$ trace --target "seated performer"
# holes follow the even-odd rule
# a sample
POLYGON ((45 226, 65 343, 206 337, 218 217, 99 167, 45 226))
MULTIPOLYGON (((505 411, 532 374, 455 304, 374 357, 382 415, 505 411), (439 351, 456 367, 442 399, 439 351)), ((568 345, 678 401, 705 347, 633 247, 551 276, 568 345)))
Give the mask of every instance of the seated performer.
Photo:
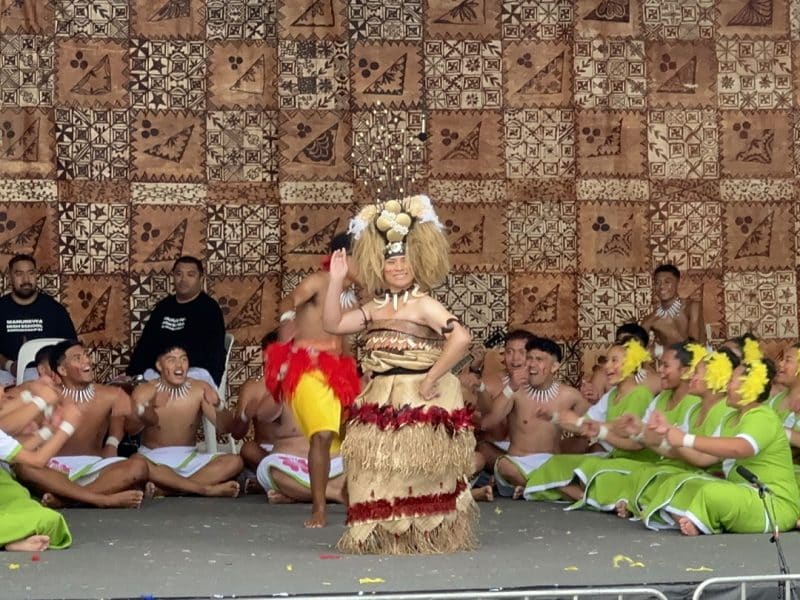
MULTIPOLYGON (((322 527, 326 525, 326 495, 332 452, 339 452, 342 408, 351 404, 359 392, 360 384, 355 362, 352 358, 343 354, 344 342, 341 336, 329 334, 323 329, 322 308, 331 279, 330 270, 324 269, 305 277, 281 305, 286 309, 280 319, 293 331, 294 339, 270 345, 265 351, 265 383, 272 397, 290 406, 295 420, 303 433, 311 442, 308 456, 312 502, 312 516, 305 523, 306 527, 322 527)), ((357 278, 351 261, 345 257, 347 268, 342 286, 337 293, 337 301, 344 306, 355 306, 357 302, 353 290, 357 278)), ((339 234, 332 241, 331 248, 334 253, 340 250, 346 252, 350 242, 349 235, 339 234)))
POLYGON ((98 507, 139 507, 143 498, 142 489, 147 480, 147 464, 141 458, 125 459, 117 456, 117 447, 124 431, 124 416, 130 412, 130 399, 120 388, 93 383, 94 373, 91 359, 83 346, 75 340, 67 340, 53 346, 50 356, 51 369, 61 378, 61 394, 63 405, 77 405, 82 414, 81 424, 71 438, 45 468, 23 465, 17 466, 17 474, 22 481, 43 494, 43 503, 56 508, 64 502, 86 504, 98 507))
MULTIPOLYGON (((26 341, 42 338, 55 338, 76 339, 76 333, 70 317, 63 305, 37 287, 37 269, 35 259, 30 255, 17 254, 9 262, 9 278, 12 291, 0 299, 0 379, 0 385, 16 385, 16 361, 20 348, 26 341)), ((26 368, 24 377, 26 381, 37 377, 34 368, 26 368)))
POLYGON ((190 365, 187 353, 182 347, 166 344, 157 355, 155 366, 159 379, 142 383, 134 389, 133 396, 135 411, 129 422, 129 434, 141 433, 142 444, 138 452, 149 462, 149 480, 158 488, 155 493, 172 495, 183 494, 235 497, 239 494, 239 484, 234 480, 243 468, 242 459, 237 455, 200 453, 196 448, 196 434, 203 415, 215 424, 219 399, 215 388, 206 382, 188 377, 190 365))
POLYGON ((225 328, 222 312, 217 302, 203 291, 204 269, 200 260, 190 256, 182 256, 174 263, 172 274, 175 293, 161 300, 154 308, 134 349, 126 373, 130 376, 143 375, 145 380, 157 379, 160 375, 153 369, 159 350, 168 344, 181 347, 187 352, 191 366, 190 378, 201 380, 217 388, 222 378, 225 362, 225 350, 224 346, 225 328))
MULTIPOLYGON (((39 468, 44 467, 52 456, 58 451, 74 432, 81 419, 81 413, 77 406, 69 405, 59 414, 58 425, 53 421, 46 421, 47 425, 33 435, 13 437, 0 428, 0 548, 10 551, 38 552, 48 549, 61 549, 71 546, 72 538, 63 516, 31 499, 29 492, 14 479, 6 467, 8 463, 39 468), (41 432, 47 428, 46 441, 41 432)), ((35 396, 28 390, 21 392, 26 399, 15 412, 24 412, 31 421, 47 407, 51 407, 59 401, 57 391, 43 389, 44 396, 35 396)))
POLYGON ((510 443, 507 453, 500 456, 495 463, 494 471, 500 495, 520 498, 529 475, 559 451, 561 429, 549 420, 540 418, 537 413, 544 406, 550 413, 569 410, 579 416, 584 414, 589 406, 577 390, 558 381, 557 376, 563 356, 560 348, 555 342, 549 339, 532 336, 526 344, 528 377, 525 385, 512 393, 508 394, 509 387, 500 392, 490 412, 481 420, 481 428, 493 428, 495 424, 508 418, 510 443))
MULTIPOLYGON (((761 480, 771 491, 768 507, 777 530, 786 531, 794 528, 800 515, 799 492, 791 459, 791 450, 781 421, 772 409, 763 405, 769 394, 774 368, 770 361, 762 357, 758 343, 748 339, 744 344, 743 361, 735 370, 728 387, 727 403, 738 412, 723 425, 720 437, 697 436, 670 427, 665 438, 672 447, 692 449, 707 456, 722 459, 726 480, 716 480, 705 477, 682 478, 682 484, 660 509, 671 517, 684 535, 694 535, 726 532, 737 533, 765 533, 772 530, 757 490, 748 484, 737 468, 743 466, 761 480)), ((668 481, 662 485, 672 488, 668 481)))
POLYGON ((641 325, 648 331, 652 331, 654 335, 656 358, 660 358, 663 349, 673 344, 689 339, 702 344, 706 343, 705 325, 703 321, 702 308, 698 301, 679 298, 678 290, 681 274, 675 265, 665 264, 657 267, 654 273, 654 294, 659 303, 655 311, 644 318, 641 325))
POLYGON ((337 547, 346 552, 399 554, 455 552, 475 546, 473 527, 478 511, 469 489, 468 477, 472 472, 475 446, 471 411, 464 406, 459 379, 451 373, 469 349, 470 336, 464 325, 428 293, 444 281, 449 269, 448 243, 429 199, 423 195, 366 207, 349 223, 354 236, 354 254, 361 282, 374 299, 362 306, 343 313, 339 298, 350 269, 343 251, 334 254, 331 264, 331 280, 324 303, 323 324, 328 332, 343 335, 365 330, 363 369, 371 378, 349 412, 342 452, 346 466, 348 503, 347 528, 337 547))
POLYGON ((777 374, 775 378, 777 383, 783 388, 780 392, 771 396, 765 404, 771 407, 781 420, 795 456, 795 474, 800 486, 800 467, 797 463, 796 448, 800 448, 800 344, 795 344, 782 351, 777 374))

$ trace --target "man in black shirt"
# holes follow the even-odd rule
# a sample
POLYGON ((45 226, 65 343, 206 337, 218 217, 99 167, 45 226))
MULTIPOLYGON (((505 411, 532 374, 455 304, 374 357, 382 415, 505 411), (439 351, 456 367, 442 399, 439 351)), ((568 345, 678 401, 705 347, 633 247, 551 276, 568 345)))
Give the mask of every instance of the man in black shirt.
MULTIPOLYGON (((14 385, 16 381, 16 361, 21 346, 29 340, 45 338, 77 339, 76 331, 66 308, 49 295, 39 290, 37 286, 37 266, 34 258, 29 255, 17 254, 9 262, 9 278, 12 291, 0 298, 0 385, 14 385)), ((27 368, 25 375, 25 380, 37 378, 36 368, 27 368)))
POLYGON ((126 373, 131 376, 143 375, 146 380, 156 379, 159 375, 154 368, 159 351, 166 345, 180 346, 186 350, 190 366, 188 377, 202 380, 217 388, 223 375, 225 359, 224 339, 225 329, 223 315, 218 303, 202 290, 204 274, 203 265, 199 259, 189 256, 182 256, 174 264, 172 272, 175 294, 160 301, 155 307, 132 354, 131 361, 126 373))

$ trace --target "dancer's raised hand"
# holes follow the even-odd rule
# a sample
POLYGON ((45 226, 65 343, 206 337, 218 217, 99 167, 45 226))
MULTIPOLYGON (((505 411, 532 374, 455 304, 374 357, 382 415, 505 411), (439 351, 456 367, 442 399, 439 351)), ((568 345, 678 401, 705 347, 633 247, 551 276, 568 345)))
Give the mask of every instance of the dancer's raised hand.
POLYGON ((332 279, 343 281, 347 275, 348 271, 347 255, 345 249, 338 249, 332 255, 330 265, 330 274, 332 279))

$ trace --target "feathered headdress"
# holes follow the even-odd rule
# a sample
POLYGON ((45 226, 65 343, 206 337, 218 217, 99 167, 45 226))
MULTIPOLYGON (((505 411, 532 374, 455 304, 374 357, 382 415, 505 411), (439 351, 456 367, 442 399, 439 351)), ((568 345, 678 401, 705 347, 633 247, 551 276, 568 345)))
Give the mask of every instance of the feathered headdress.
POLYGON ((732 376, 734 367, 730 357, 726 353, 716 351, 709 354, 705 357, 706 367, 706 371, 704 377, 704 381, 707 387, 713 392, 718 393, 725 390, 732 376))
POLYGON ((621 368, 621 376, 622 380, 626 379, 631 376, 638 374, 644 364, 651 361, 651 355, 637 339, 631 339, 623 344, 625 351, 625 356, 621 368))
POLYGON ((685 374, 682 379, 687 380, 691 378, 695 371, 697 366, 708 354, 708 350, 703 346, 692 341, 684 346, 685 350, 690 353, 691 357, 685 374))
POLYGON ((744 342, 743 349, 743 363, 745 371, 741 378, 738 392, 740 397, 738 404, 740 406, 745 406, 757 401, 762 395, 770 384, 769 373, 767 366, 764 361, 760 347, 757 341, 751 338, 747 338, 744 342))
POLYGON ((391 200, 375 205, 365 206, 350 222, 348 231, 353 237, 353 255, 356 262, 362 284, 370 293, 375 294, 385 287, 383 277, 383 261, 388 258, 404 255, 409 262, 416 284, 424 291, 429 291, 443 282, 449 270, 449 245, 441 224, 428 197, 424 195, 416 195, 397 200, 391 200))

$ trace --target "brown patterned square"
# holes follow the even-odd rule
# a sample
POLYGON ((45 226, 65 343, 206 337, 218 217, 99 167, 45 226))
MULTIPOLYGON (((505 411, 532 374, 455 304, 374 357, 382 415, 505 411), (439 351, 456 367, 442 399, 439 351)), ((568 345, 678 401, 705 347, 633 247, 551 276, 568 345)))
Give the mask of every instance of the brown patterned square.
POLYGON ((575 90, 575 105, 587 108, 634 109, 646 109, 646 93, 647 87, 645 45, 643 40, 629 39, 587 39, 575 41, 574 62, 575 90))
POLYGON ((131 247, 130 268, 132 272, 171 271, 174 261, 182 255, 191 255, 206 261, 207 214, 203 207, 159 205, 134 205, 131 228, 131 247))
POLYGON ((652 296, 652 278, 649 272, 628 272, 617 274, 586 273, 578 275, 578 325, 580 338, 597 342, 612 341, 617 327, 627 322, 638 321, 650 305, 652 296))
POLYGON ((599 272, 627 270, 649 270, 649 250, 647 243, 646 207, 642 203, 608 202, 581 202, 578 206, 579 263, 581 270, 599 272))
POLYGON ((55 34, 60 37, 81 37, 124 39, 129 36, 129 25, 130 9, 128 0, 54 0, 56 7, 56 29, 55 34))
POLYGON ((346 41, 312 40, 295 40, 281 39, 278 46, 279 70, 278 94, 280 109, 344 109, 349 107, 350 99, 349 45, 346 41))
POLYGON ((723 240, 723 211, 721 202, 709 201, 688 201, 679 197, 673 200, 652 202, 648 217, 653 266, 667 262, 673 264, 683 271, 696 270, 723 269, 724 265, 723 240))
POLYGON ((251 111, 230 110, 207 112, 206 133, 206 149, 207 176, 208 180, 269 182, 277 180, 277 111, 251 111))
POLYGON ((526 41, 522 42, 511 42, 506 45, 503 52, 504 74, 504 92, 507 106, 517 108, 525 108, 537 106, 563 106, 572 103, 573 58, 571 45, 564 42, 541 42, 526 41))
POLYGON ((208 293, 217 300, 223 313, 227 331, 233 334, 238 345, 257 344, 266 333, 277 326, 278 306, 281 298, 278 273, 276 272, 264 277, 210 277, 208 293))
POLYGON ((285 180, 341 180, 348 181, 352 179, 351 165, 349 160, 350 150, 350 133, 351 125, 349 115, 336 111, 288 111, 281 114, 283 121, 279 127, 279 144, 281 152, 280 167, 280 177, 285 180))
POLYGON ((485 109, 502 107, 502 44, 500 40, 481 41, 477 40, 427 40, 424 45, 426 102, 429 108, 438 109, 485 109))
POLYGON ((130 140, 129 111, 124 109, 59 108, 55 108, 56 128, 56 176, 60 179, 127 179, 129 175, 129 144, 130 140))
POLYGON ((52 2, 48 0, 33 0, 29 1, 11 0, 0 0, 0 15, 2 19, 0 23, 0 34, 6 34, 27 33, 48 35, 54 30, 55 8, 52 2))
POLYGON ((719 180, 721 199, 726 202, 751 202, 756 203, 762 201, 786 201, 793 202, 798 198, 798 192, 793 179, 779 179, 731 178, 719 180))
POLYGON ((213 42, 208 45, 209 62, 208 71, 208 105, 210 109, 227 108, 277 108, 277 48, 274 43, 259 41, 234 41, 230 42, 213 42))
POLYGON ((734 270, 743 270, 787 268, 794 268, 795 264, 794 251, 794 228, 795 218, 793 203, 780 203, 767 202, 758 204, 758 211, 752 206, 742 203, 727 204, 725 215, 726 227, 726 268, 734 270))
POLYGON ((400 166, 393 171, 402 178, 400 187, 412 189, 425 178, 426 158, 426 144, 419 136, 428 124, 425 115, 420 111, 388 110, 384 107, 380 109, 352 112, 353 126, 353 149, 352 158, 356 180, 367 185, 366 193, 369 201, 373 201, 376 191, 373 184, 386 176, 387 166, 392 165, 390 160, 376 160, 375 147, 389 150, 397 158, 397 162, 400 166))
POLYGON ((242 182, 209 182, 207 189, 208 203, 212 205, 221 204, 279 204, 279 187, 274 183, 242 182))
POLYGON ((787 109, 792 107, 792 53, 791 44, 789 40, 741 39, 722 38, 717 40, 716 49, 718 62, 717 87, 719 108, 747 110, 762 109, 787 109))
POLYGON ((466 271, 481 269, 502 270, 506 261, 506 236, 505 205, 486 203, 478 206, 467 204, 438 204, 437 211, 450 244, 450 255, 451 263, 455 269, 466 271))
POLYGON ((503 272, 474 272, 470 273, 450 272, 444 284, 433 291, 432 295, 446 306, 471 332, 473 345, 479 344, 497 329, 508 327, 508 276, 503 272))
POLYGON ((503 0, 501 19, 502 23, 502 36, 506 39, 529 39, 556 40, 571 37, 574 18, 574 6, 572 0, 503 0))
POLYGON ((649 80, 648 85, 650 106, 667 105, 695 106, 712 105, 716 102, 716 84, 717 58, 713 42, 670 42, 648 41, 647 46, 647 69, 649 80))
POLYGON ((206 34, 208 39, 255 39, 260 40, 276 38, 276 0, 206 0, 206 34))
POLYGON ((477 39, 498 38, 500 31, 501 0, 428 0, 426 11, 426 36, 433 38, 459 39, 464 38, 477 39))
POLYGON ((510 279, 509 301, 510 311, 510 322, 514 325, 533 331, 537 335, 562 340, 572 340, 578 337, 577 310, 577 279, 575 275, 559 274, 527 274, 512 275, 510 279))
POLYGON ((131 13, 130 18, 131 34, 137 36, 166 39, 173 38, 192 38, 196 39, 205 37, 206 30, 205 19, 205 3, 201 0, 130 0, 131 13))
POLYGON ((58 256, 57 211, 54 205, 38 202, 16 202, 4 204, 0 214, 0 265, 5 272, 9 260, 16 254, 32 254, 36 260, 40 270, 58 270, 59 266, 58 256))
POLYGON ((304 38, 328 39, 341 38, 346 34, 346 25, 347 21, 345 16, 346 0, 278 0, 278 26, 282 37, 295 39, 304 38))
POLYGON ((172 278, 168 271, 150 271, 143 273, 130 273, 130 293, 129 300, 131 325, 130 334, 130 347, 135 346, 138 341, 155 305, 166 296, 173 293, 172 278))
POLYGON ((107 382, 124 373, 129 361, 130 355, 128 350, 127 339, 125 345, 105 345, 101 346, 95 345, 90 345, 90 354, 94 368, 94 380, 100 382, 107 382))
POLYGON ((753 111, 749 112, 723 111, 721 130, 721 164, 722 174, 737 177, 752 177, 787 176, 793 174, 792 127, 789 114, 783 111, 753 111))
POLYGON ((317 205, 283 205, 282 218, 283 263, 284 269, 297 270, 309 269, 318 270, 322 260, 330 251, 330 243, 336 234, 346 230, 352 214, 352 208, 343 206, 317 205))
POLYGON ((605 111, 590 110, 577 112, 577 166, 579 175, 609 175, 625 177, 642 175, 646 172, 647 156, 645 144, 646 121, 645 114, 627 111, 605 111))
POLYGON ((126 275, 105 275, 83 276, 63 276, 62 283, 63 289, 62 300, 68 307, 79 338, 84 344, 122 345, 127 343, 129 336, 130 322, 128 302, 128 284, 126 275))
POLYGON ((54 42, 53 37, 33 35, 0 35, 0 105, 31 106, 50 106, 53 102, 53 68, 54 42))
POLYGON ((522 203, 515 202, 510 205, 508 211, 508 263, 511 270, 519 272, 525 271, 567 273, 576 272, 577 266, 576 202, 572 201, 541 201, 535 200, 522 203))
POLYGON ((232 276, 260 275, 270 272, 279 272, 281 266, 280 217, 281 211, 277 205, 257 205, 238 204, 234 205, 210 205, 207 210, 208 222, 206 246, 208 253, 206 264, 206 270, 209 275, 232 276))
POLYGON ((130 208, 129 204, 71 203, 59 204, 59 255, 61 272, 65 274, 90 274, 94 275, 118 273, 124 273, 128 270, 130 249, 130 208))
POLYGON ((128 106, 128 47, 122 43, 108 40, 79 39, 59 40, 56 53, 55 84, 56 98, 59 104, 97 108, 111 108, 128 106))
POLYGON ((418 106, 422 99, 422 58, 421 47, 417 44, 394 42, 357 42, 352 50, 351 61, 352 100, 356 106, 361 107, 378 103, 394 108, 406 108, 418 106))
POLYGON ((576 0, 575 31, 578 36, 589 38, 603 36, 640 36, 641 19, 640 8, 640 1, 636 0, 576 0))
POLYGON ((719 177, 718 148, 717 111, 710 109, 670 109, 651 109, 648 113, 648 151, 649 173, 653 179, 706 178, 715 178, 719 177))
POLYGON ((131 202, 138 204, 150 204, 193 205, 202 205, 206 203, 208 196, 205 184, 187 183, 155 183, 131 182, 131 202))
POLYGON ((510 179, 526 178, 575 177, 575 138, 574 113, 573 109, 543 108, 541 109, 510 109, 505 111, 505 140, 506 176, 510 179))
POLYGON ((714 37, 715 27, 717 20, 717 10, 715 0, 644 0, 642 14, 645 36, 650 39, 655 38, 670 40, 695 40, 710 39, 714 37))
POLYGON ((796 273, 793 269, 768 273, 752 271, 726 273, 723 278, 724 285, 727 337, 737 336, 750 332, 760 338, 789 338, 796 339, 798 335, 797 310, 797 288, 796 273))
POLYGON ((427 193, 438 204, 450 202, 479 204, 484 202, 505 204, 507 200, 506 187, 506 181, 502 179, 476 180, 443 180, 431 179, 427 182, 427 193))
POLYGON ((17 179, 6 179, 0 178, 0 197, 5 202, 56 202, 58 199, 57 182, 52 180, 17 179))
POLYGON ((131 178, 135 180, 152 181, 202 181, 205 176, 205 157, 203 151, 205 139, 205 125, 203 116, 187 111, 135 111, 131 116, 131 161, 132 165, 131 178))
POLYGON ((788 36, 790 27, 789 8, 790 0, 735 0, 737 1, 721 2, 718 7, 719 13, 717 34, 728 37, 739 36, 766 37, 779 38, 788 36))
POLYGON ((429 130, 430 176, 448 178, 472 178, 479 177, 490 178, 500 176, 503 172, 502 155, 503 139, 501 131, 501 113, 492 111, 431 111, 429 130))
POLYGON ((54 126, 52 111, 31 108, 24 109, 0 108, 0 126, 2 130, 0 137, 0 176, 19 178, 40 178, 53 177, 55 164, 55 150, 53 142, 54 126))
POLYGON ((347 4, 350 35, 353 40, 366 39, 378 41, 391 40, 421 40, 423 27, 422 8, 423 0, 349 0, 347 4))
POLYGON ((601 178, 581 179, 576 181, 575 186, 577 200, 594 200, 631 201, 646 201, 650 194, 650 182, 644 179, 618 178, 605 177, 601 178))
MULTIPOLYGON (((332 181, 282 181, 279 186, 280 204, 350 204, 355 201, 354 190, 355 186, 351 183, 332 181)), ((370 195, 370 200, 374 202, 374 191, 370 195)))
POLYGON ((698 180, 675 179, 660 181, 653 187, 650 199, 654 202, 686 201, 701 202, 713 202, 721 200, 720 185, 718 180, 698 180))
POLYGON ((90 181, 86 180, 59 180, 58 185, 58 202, 97 202, 104 203, 125 204, 131 202, 131 195, 130 182, 125 180, 90 181))
MULTIPOLYGON (((560 179, 549 178, 545 179, 531 179, 527 180, 517 179, 507 181, 507 197, 509 202, 533 203, 538 201, 545 202, 574 202, 576 195, 576 181, 569 179, 560 179)), ((573 215, 572 221, 576 213, 574 211, 567 213, 573 215)))

